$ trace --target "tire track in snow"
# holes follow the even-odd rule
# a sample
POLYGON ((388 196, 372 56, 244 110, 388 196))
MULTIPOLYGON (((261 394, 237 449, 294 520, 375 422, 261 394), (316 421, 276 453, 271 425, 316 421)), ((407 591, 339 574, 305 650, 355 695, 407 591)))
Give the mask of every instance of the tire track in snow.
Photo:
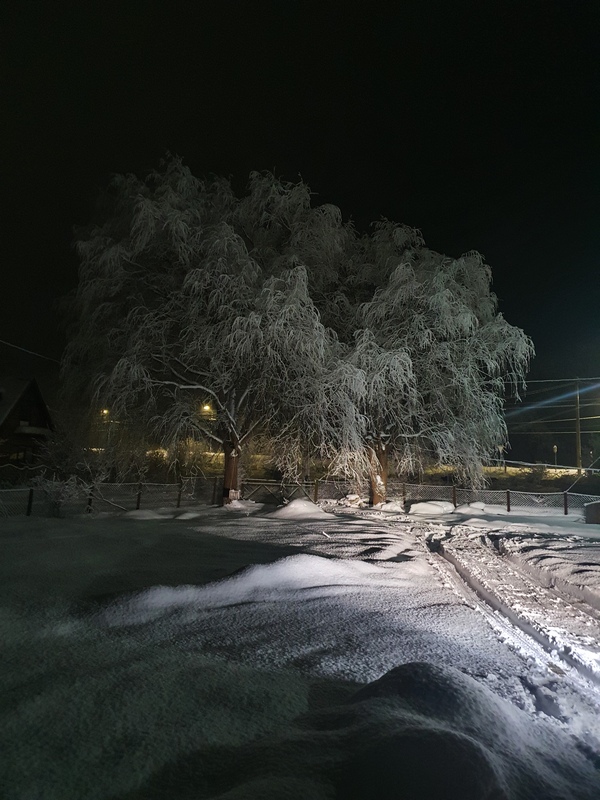
MULTIPOLYGON (((501 615, 516 630, 540 647, 550 656, 555 656, 567 666, 578 671, 584 678, 600 687, 600 639, 593 615, 587 614, 578 599, 576 604, 548 588, 532 582, 531 577, 517 571, 492 548, 477 544, 473 537, 480 538, 482 533, 460 528, 457 536, 437 541, 437 560, 443 560, 450 565, 458 578, 480 601, 493 611, 492 618, 497 620, 501 615)), ((527 645, 520 636, 522 647, 527 645)))

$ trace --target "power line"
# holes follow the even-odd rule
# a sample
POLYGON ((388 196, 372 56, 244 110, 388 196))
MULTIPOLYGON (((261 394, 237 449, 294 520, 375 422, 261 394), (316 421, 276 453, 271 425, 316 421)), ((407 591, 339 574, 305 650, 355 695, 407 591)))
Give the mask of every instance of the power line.
MULTIPOLYGON (((509 431, 509 436, 557 436, 562 435, 575 436, 576 431, 509 431)), ((580 431, 583 433, 600 433, 600 431, 580 431)))
MULTIPOLYGON (((518 425, 541 424, 551 424, 561 422, 577 421, 576 417, 572 418, 568 418, 554 419, 550 418, 535 420, 527 420, 522 422, 518 422, 514 424, 518 425)), ((580 417, 579 418, 580 421, 595 419, 600 419, 600 415, 580 417)))
POLYGON ((55 363, 60 364, 59 360, 49 357, 27 349, 13 344, 0 339, 0 343, 8 346, 36 356, 41 358, 55 363))
POLYGON ((596 382, 596 381, 600 382, 600 377, 591 377, 589 378, 582 378, 560 379, 549 379, 527 380, 526 383, 528 384, 537 383, 535 384, 546 383, 575 383, 596 382))
MULTIPOLYGON (((519 402, 510 405, 506 403, 507 407, 514 408, 520 408, 524 409, 541 407, 539 401, 525 401, 519 402)), ((543 408, 571 408, 575 405, 575 401, 571 402, 560 402, 552 403, 546 402, 543 404, 543 408)), ((600 399, 593 400, 593 399, 586 402, 581 402, 579 406, 591 406, 600 404, 600 399)))

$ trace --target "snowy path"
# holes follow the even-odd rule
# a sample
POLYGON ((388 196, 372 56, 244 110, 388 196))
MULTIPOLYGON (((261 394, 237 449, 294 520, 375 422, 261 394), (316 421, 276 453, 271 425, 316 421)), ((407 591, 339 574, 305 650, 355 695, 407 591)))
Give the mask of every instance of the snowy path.
MULTIPOLYGON (((429 560, 439 571, 444 583, 483 617, 500 639, 521 655, 532 667, 530 673, 522 678, 523 684, 530 690, 537 709, 566 723, 576 730, 587 725, 600 712, 600 616, 595 601, 600 595, 600 541, 572 537, 556 536, 549 539, 549 533, 536 533, 534 528, 520 535, 492 532, 492 539, 482 528, 428 521, 402 514, 389 514, 366 509, 358 515, 378 523, 387 531, 387 547, 393 552, 391 530, 410 532, 421 545, 429 550, 429 560), (574 576, 581 575, 583 563, 587 582, 583 589, 574 576), (591 597, 593 605, 585 602, 591 597)), ((595 737, 600 743, 600 726, 592 726, 596 731, 595 737)))
POLYGON ((582 601, 593 618, 600 620, 600 541, 596 538, 558 536, 546 533, 534 533, 530 535, 510 536, 504 535, 498 541, 500 552, 519 569, 534 577, 537 582, 553 589, 574 602, 582 601))
MULTIPOLYGON (((494 639, 505 644, 522 659, 523 666, 513 668, 527 697, 524 701, 505 678, 499 682, 494 674, 479 673, 494 689, 513 701, 559 720, 569 729, 600 745, 600 727, 596 723, 600 710, 600 628, 597 611, 577 598, 565 599, 502 557, 481 527, 462 526, 405 514, 366 510, 335 509, 335 520, 298 518, 295 529, 302 531, 304 547, 315 553, 342 558, 360 559, 381 564, 407 561, 428 562, 439 575, 442 585, 456 596, 460 603, 477 612, 478 617, 494 632, 494 639), (446 552, 459 568, 460 574, 443 558, 430 551, 431 542, 441 541, 446 552)), ((593 551, 585 550, 586 558, 600 558, 600 542, 593 551)), ((477 675, 477 669, 462 662, 471 675, 477 675)), ((482 636, 471 620, 472 636, 482 636)), ((285 533, 281 543, 290 543, 285 533)), ((453 636, 457 625, 450 622, 453 636)), ((532 529, 525 535, 534 536, 536 532, 532 529)), ((564 549, 569 543, 561 538, 564 549)), ((402 597, 401 604, 411 605, 402 597)))
POLYGON ((454 527, 450 538, 440 542, 440 550, 457 568, 462 577, 488 602, 550 651, 555 650, 563 660, 600 684, 600 615, 596 609, 578 598, 559 593, 550 586, 545 586, 531 574, 527 574, 514 563, 501 556, 487 536, 468 528, 454 527))
MULTIPOLYGON (((491 594, 489 589, 475 593, 470 577, 459 573, 447 558, 433 554, 439 569, 458 594, 463 596, 482 616, 496 633, 498 638, 520 654, 530 666, 530 671, 524 679, 524 685, 531 691, 536 710, 564 722, 571 730, 576 731, 587 728, 600 711, 600 691, 596 680, 590 681, 588 671, 578 669, 578 664, 566 659, 554 649, 550 648, 545 640, 536 635, 528 621, 500 602, 497 596, 491 594)), ((600 743, 600 735, 596 726, 592 724, 595 735, 600 743)))

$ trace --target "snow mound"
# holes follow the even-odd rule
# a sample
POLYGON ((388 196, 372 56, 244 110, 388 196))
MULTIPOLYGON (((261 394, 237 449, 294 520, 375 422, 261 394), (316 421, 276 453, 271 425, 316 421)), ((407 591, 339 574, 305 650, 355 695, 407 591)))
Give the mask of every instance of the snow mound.
POLYGON ((181 761, 176 774, 168 767, 143 786, 143 796, 166 797, 174 779, 191 788, 199 784, 199 796, 275 800, 283 798, 322 800, 334 797, 346 800, 525 800, 596 800, 600 794, 600 773, 569 736, 495 696, 489 689, 455 669, 426 662, 413 662, 397 667, 357 692, 350 702, 303 715, 300 721, 291 723, 277 735, 243 745, 198 752, 181 761), (213 760, 207 770, 207 755, 213 760))
POLYGON ((446 501, 427 501, 412 504, 408 513, 422 515, 435 515, 451 513, 455 511, 454 505, 450 502, 446 501))
POLYGON ((404 504, 400 501, 389 501, 380 505, 381 510, 386 512, 401 513, 405 513, 404 504))
POLYGON ((254 602, 272 602, 297 598, 301 592, 302 600, 347 592, 354 587, 377 585, 399 585, 403 579, 391 576, 379 565, 357 560, 332 559, 306 554, 298 554, 281 559, 273 563, 250 566, 237 575, 205 586, 157 586, 111 606, 103 614, 109 625, 124 625, 145 623, 179 609, 200 610, 219 608, 254 602))
POLYGON ((291 501, 286 505, 278 508, 269 515, 271 518, 290 519, 312 518, 317 517, 321 519, 326 518, 331 518, 329 514, 322 509, 307 498, 298 498, 291 501))
POLYGON ((429 663, 410 663, 399 666, 357 692, 353 700, 364 709, 364 727, 372 729, 363 737, 364 745, 354 756, 347 774, 348 798, 371 797, 372 774, 377 774, 380 796, 438 797, 467 799, 492 798, 518 800, 535 797, 557 800, 561 798, 590 798, 600 796, 600 774, 566 734, 556 728, 541 724, 470 677, 453 668, 429 663))
POLYGON ((231 501, 222 507, 222 510, 231 512, 234 511, 240 511, 248 515, 257 509, 261 508, 261 504, 257 504, 255 501, 249 500, 242 500, 236 499, 231 501))
POLYGON ((368 506, 369 504, 368 498, 361 498, 360 495, 351 493, 340 499, 334 503, 338 506, 356 508, 363 508, 368 506))

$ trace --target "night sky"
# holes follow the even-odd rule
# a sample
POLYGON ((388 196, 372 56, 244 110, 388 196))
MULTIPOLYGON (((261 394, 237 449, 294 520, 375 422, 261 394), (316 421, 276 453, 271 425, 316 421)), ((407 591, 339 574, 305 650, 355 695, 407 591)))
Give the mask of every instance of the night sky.
MULTIPOLYGON (((316 194, 315 201, 336 203, 361 231, 382 216, 420 228, 429 247, 452 256, 477 248, 491 264, 502 313, 532 337, 538 351, 531 378, 600 375, 600 283, 598 279, 600 2, 546 0, 364 3, 219 0, 176 3, 149 0, 112 3, 10 0, 3 5, 1 158, 4 200, 0 313, 0 339, 58 359, 64 343, 57 300, 77 284, 77 263, 72 250, 73 226, 88 221, 96 197, 113 172, 146 173, 169 151, 182 156, 196 175, 227 174, 241 191, 251 169, 267 169, 290 181, 301 175, 316 194)), ((29 371, 46 380, 56 365, 0 345, 3 369, 29 371)))

